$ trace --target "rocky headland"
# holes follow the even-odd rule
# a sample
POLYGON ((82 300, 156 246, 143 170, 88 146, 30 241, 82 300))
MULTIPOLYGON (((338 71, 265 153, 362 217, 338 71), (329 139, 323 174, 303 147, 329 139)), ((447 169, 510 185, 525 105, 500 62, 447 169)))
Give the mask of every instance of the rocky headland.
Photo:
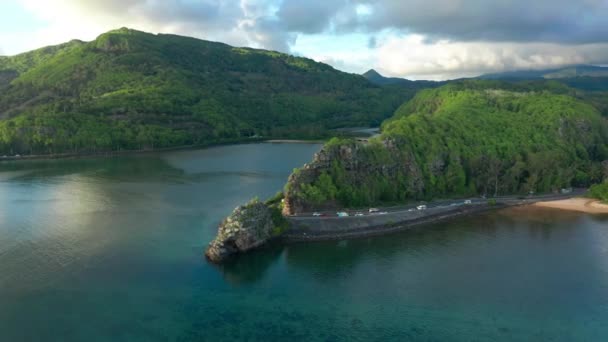
POLYGON ((219 226, 217 236, 209 245, 204 255, 211 261, 215 263, 221 263, 236 254, 243 253, 260 246, 264 244, 276 234, 276 227, 273 221, 272 214, 272 209, 266 204, 257 200, 254 200, 244 205, 237 207, 227 218, 223 220, 219 226))

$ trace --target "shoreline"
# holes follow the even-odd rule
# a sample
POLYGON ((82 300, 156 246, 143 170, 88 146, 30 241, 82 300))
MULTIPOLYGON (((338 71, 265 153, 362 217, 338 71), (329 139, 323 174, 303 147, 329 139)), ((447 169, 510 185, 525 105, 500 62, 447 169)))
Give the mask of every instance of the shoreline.
POLYGON ((469 216, 489 211, 503 209, 516 206, 516 205, 496 204, 498 205, 473 207, 464 209, 458 209, 448 212, 423 217, 407 221, 393 223, 389 223, 352 230, 320 232, 309 231, 305 232, 288 232, 279 238, 286 243, 295 243, 355 239, 386 235, 413 229, 421 225, 437 223, 456 218, 469 216))
MULTIPOLYGON (((121 150, 93 152, 71 152, 51 154, 41 154, 14 156, 8 156, 4 157, 0 156, 0 163, 25 160, 44 160, 67 159, 73 159, 95 157, 100 157, 105 158, 117 156, 146 154, 160 152, 204 149, 212 147, 259 143, 284 144, 323 144, 330 139, 334 135, 331 135, 325 138, 305 139, 275 138, 263 137, 255 137, 223 141, 219 142, 212 142, 194 145, 185 145, 159 148, 132 150, 121 150)), ((347 130, 350 128, 345 128, 342 130, 347 130)))
POLYGON ((572 198, 552 201, 546 201, 534 203, 533 206, 545 208, 549 208, 561 210, 573 211, 591 214, 608 214, 608 204, 602 204, 599 200, 587 198, 579 197, 572 198))
MULTIPOLYGON (((520 207, 540 207, 576 211, 591 214, 608 214, 608 205, 600 203, 596 200, 578 197, 581 194, 571 194, 569 195, 556 195, 550 198, 525 199, 523 200, 507 199, 500 201, 495 205, 483 204, 438 211, 433 213, 429 210, 425 213, 414 212, 415 216, 408 218, 391 218, 386 215, 382 216, 384 221, 366 222, 359 224, 348 224, 349 220, 358 221, 356 217, 321 219, 289 220, 293 230, 288 231, 280 238, 286 243, 292 243, 364 238, 389 234, 415 228, 422 225, 442 222, 452 219, 474 215, 493 210, 520 207)), ((380 219, 377 215, 374 219, 380 219)))
POLYGON ((279 144, 310 144, 319 143, 323 143, 327 140, 318 139, 314 140, 296 139, 271 139, 267 140, 263 140, 262 142, 268 143, 279 144))
POLYGON ((193 150, 204 149, 215 147, 236 145, 243 144, 268 143, 288 143, 317 144, 326 142, 318 139, 312 140, 306 140, 300 139, 298 140, 282 139, 250 138, 249 139, 196 145, 186 145, 154 149, 132 150, 109 151, 85 153, 69 153, 47 154, 28 155, 0 157, 0 163, 5 162, 40 160, 73 159, 88 158, 93 158, 97 157, 106 158, 129 155, 139 155, 164 152, 193 150))

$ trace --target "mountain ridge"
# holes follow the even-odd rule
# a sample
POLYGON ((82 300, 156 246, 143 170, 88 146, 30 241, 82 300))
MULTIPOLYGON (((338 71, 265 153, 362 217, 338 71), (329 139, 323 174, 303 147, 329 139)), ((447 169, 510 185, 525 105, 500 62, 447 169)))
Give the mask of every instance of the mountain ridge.
POLYGON ((361 75, 374 84, 381 86, 394 85, 398 86, 423 88, 439 86, 446 83, 446 81, 414 80, 416 81, 403 78, 393 77, 386 77, 380 74, 379 72, 372 68, 361 75))
POLYGON ((222 43, 169 34, 153 34, 126 28, 105 32, 90 42, 73 41, 0 59, 0 153, 42 154, 150 149, 183 145, 197 145, 246 139, 250 137, 318 137, 326 134, 328 129, 350 126, 377 126, 396 109, 400 103, 414 95, 415 89, 385 89, 369 82, 362 76, 341 72, 326 64, 269 50, 235 47, 222 43))

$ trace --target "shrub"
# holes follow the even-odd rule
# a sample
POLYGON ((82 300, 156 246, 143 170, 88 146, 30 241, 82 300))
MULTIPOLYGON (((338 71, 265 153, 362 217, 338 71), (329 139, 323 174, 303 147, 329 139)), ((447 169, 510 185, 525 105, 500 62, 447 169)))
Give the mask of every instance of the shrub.
POLYGON ((604 202, 608 202, 608 181, 605 181, 605 182, 591 186, 588 193, 590 197, 600 200, 604 202))

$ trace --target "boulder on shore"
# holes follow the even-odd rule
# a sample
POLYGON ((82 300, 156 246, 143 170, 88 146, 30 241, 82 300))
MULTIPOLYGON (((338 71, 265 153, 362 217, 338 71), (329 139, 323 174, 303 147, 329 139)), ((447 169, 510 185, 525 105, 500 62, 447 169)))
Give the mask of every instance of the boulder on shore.
POLYGON ((219 226, 217 236, 209 245, 205 253, 208 260, 215 263, 220 263, 232 256, 236 254, 245 252, 257 247, 265 243, 272 237, 274 227, 271 210, 267 205, 257 200, 253 200, 245 205, 237 207, 219 226))

